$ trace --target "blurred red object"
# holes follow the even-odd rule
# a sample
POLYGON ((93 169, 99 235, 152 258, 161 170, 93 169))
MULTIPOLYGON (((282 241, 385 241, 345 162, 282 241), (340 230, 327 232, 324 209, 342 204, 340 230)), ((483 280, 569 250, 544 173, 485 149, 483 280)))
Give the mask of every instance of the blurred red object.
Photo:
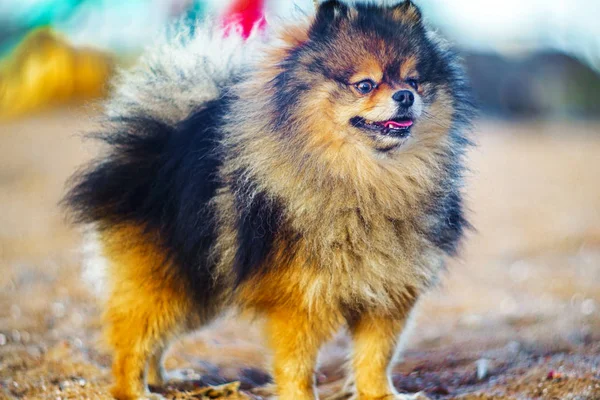
POLYGON ((223 23, 227 30, 241 28, 241 32, 244 38, 246 38, 251 34, 254 29, 261 29, 265 27, 266 23, 264 16, 264 10, 265 0, 234 0, 231 5, 227 8, 225 13, 222 19, 223 23))
POLYGON ((547 379, 550 380, 558 379, 562 378, 562 374, 561 373, 554 370, 550 370, 547 376, 547 379))

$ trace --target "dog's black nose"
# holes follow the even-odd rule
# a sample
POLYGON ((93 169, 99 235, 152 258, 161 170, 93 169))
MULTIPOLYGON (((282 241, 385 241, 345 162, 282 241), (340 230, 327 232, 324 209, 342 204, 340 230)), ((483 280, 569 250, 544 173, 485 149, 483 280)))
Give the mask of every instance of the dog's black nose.
POLYGON ((393 94, 392 98, 399 103, 402 107, 406 107, 407 108, 412 106, 414 102, 414 95, 411 91, 407 90, 402 90, 393 94))

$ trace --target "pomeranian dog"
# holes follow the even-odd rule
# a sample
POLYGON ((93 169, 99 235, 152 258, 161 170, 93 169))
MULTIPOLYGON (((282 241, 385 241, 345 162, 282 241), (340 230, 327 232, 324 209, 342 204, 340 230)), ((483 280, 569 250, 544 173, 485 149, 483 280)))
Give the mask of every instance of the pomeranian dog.
POLYGON ((345 325, 353 341, 350 381, 357 400, 401 399, 389 377, 403 330, 418 299, 436 281, 448 257, 454 254, 468 224, 463 214, 461 187, 463 164, 473 113, 469 89, 455 52, 423 23, 419 8, 409 1, 387 6, 329 0, 319 5, 316 15, 265 34, 256 34, 246 44, 235 34, 210 33, 210 28, 180 35, 145 56, 137 67, 121 76, 109 105, 101 138, 108 146, 104 155, 74 177, 66 200, 77 222, 88 225, 89 251, 96 255, 87 262, 103 274, 95 281, 104 295, 104 320, 107 340, 114 349, 114 397, 121 400, 159 397, 148 392, 147 385, 162 385, 166 378, 161 360, 172 339, 205 325, 228 308, 264 317, 266 334, 273 351, 272 372, 279 400, 315 400, 314 371, 320 346, 345 325))

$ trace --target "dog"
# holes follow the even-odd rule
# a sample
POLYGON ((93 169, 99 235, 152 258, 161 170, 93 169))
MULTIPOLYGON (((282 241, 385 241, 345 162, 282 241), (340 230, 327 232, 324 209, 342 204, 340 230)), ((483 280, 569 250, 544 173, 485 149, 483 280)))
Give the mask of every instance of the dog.
POLYGON ((74 176, 65 200, 75 221, 87 226, 91 263, 102 274, 94 281, 103 295, 106 339, 114 350, 112 395, 119 400, 153 398, 146 385, 161 386, 167 378, 161 360, 172 339, 205 325, 229 308, 264 318, 266 335, 273 352, 272 372, 279 400, 315 400, 314 373, 319 347, 344 326, 353 340, 350 386, 359 400, 402 399, 389 380, 402 332, 418 299, 437 281, 449 257, 454 256, 468 227, 462 199, 465 155, 469 145, 474 108, 464 70, 454 49, 427 26, 418 7, 409 0, 390 6, 329 0, 319 5, 315 15, 252 36, 246 44, 235 33, 224 36, 208 28, 180 35, 143 57, 139 65, 119 78, 99 138, 108 146, 99 158, 74 176))

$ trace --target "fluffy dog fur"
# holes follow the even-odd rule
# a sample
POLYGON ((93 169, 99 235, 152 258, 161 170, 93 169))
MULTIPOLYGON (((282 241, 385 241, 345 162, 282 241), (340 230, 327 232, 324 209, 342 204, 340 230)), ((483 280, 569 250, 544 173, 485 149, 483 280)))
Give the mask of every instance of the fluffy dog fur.
POLYGON ((101 256, 107 284, 104 316, 108 341, 114 348, 114 396, 120 400, 148 397, 146 384, 161 385, 165 378, 160 362, 171 339, 205 324, 230 306, 266 317, 266 331, 274 353, 273 373, 280 400, 314 399, 313 375, 319 347, 345 324, 353 338, 353 386, 360 400, 401 398, 391 386, 388 374, 404 324, 419 296, 434 283, 447 257, 454 253, 466 227, 461 202, 463 159, 472 111, 468 88, 453 50, 424 26, 419 9, 409 1, 388 7, 327 1, 320 6, 316 16, 244 43, 234 34, 225 38, 199 29, 192 35, 181 34, 145 57, 137 68, 122 76, 108 108, 106 128, 100 136, 108 145, 107 153, 75 177, 66 200, 78 222, 92 225, 95 242, 87 248, 101 256), (399 116, 410 118, 415 125, 395 135, 381 124, 365 128, 367 121, 389 121, 399 116), (400 90, 409 91, 415 103, 403 109, 392 96, 400 90), (374 87, 358 85, 368 79, 374 87))

